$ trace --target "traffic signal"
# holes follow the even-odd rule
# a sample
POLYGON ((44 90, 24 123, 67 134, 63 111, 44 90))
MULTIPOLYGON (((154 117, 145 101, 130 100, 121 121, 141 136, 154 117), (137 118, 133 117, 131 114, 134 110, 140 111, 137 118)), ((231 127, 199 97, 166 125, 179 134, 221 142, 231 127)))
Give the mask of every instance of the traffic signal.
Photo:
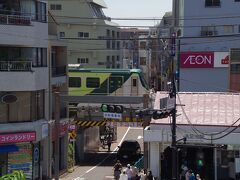
POLYGON ((123 113, 123 111, 124 109, 122 105, 116 105, 106 104, 102 104, 101 107, 101 111, 104 112, 119 113, 123 113))
POLYGON ((150 111, 147 107, 146 109, 138 110, 135 111, 135 113, 136 117, 141 118, 144 116, 150 115, 150 111))
POLYGON ((155 110, 152 115, 152 118, 155 119, 160 119, 165 118, 171 115, 172 111, 170 110, 155 110))

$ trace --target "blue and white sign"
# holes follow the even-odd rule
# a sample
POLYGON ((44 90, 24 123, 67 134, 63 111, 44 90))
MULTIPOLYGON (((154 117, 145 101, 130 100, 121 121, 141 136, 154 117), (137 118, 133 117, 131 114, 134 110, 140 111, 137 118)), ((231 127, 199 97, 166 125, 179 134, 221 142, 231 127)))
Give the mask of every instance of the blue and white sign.
POLYGON ((39 149, 40 148, 36 147, 34 149, 34 161, 36 164, 39 160, 39 149))
POLYGON ((120 119, 121 121, 122 117, 122 114, 120 113, 114 113, 104 112, 103 115, 104 118, 109 119, 120 119))

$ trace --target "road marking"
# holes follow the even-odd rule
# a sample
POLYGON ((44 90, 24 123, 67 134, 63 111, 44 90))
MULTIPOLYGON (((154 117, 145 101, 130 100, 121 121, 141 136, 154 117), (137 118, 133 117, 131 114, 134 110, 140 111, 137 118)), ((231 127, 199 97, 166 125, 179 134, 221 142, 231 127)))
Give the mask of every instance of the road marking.
POLYGON ((105 176, 106 179, 114 179, 114 176, 105 176))
POLYGON ((74 179, 72 180, 84 180, 86 178, 82 178, 78 177, 74 179))
MULTIPOLYGON (((116 151, 117 151, 118 147, 116 147, 112 152, 99 163, 95 166, 86 171, 84 174, 79 177, 80 178, 87 174, 88 173, 93 170, 97 167, 99 166, 107 159, 116 151)), ((121 140, 118 145, 118 146, 122 143, 130 129, 130 127, 128 127, 128 128, 121 140)), ((82 179, 78 179, 76 180, 80 180, 82 179)))

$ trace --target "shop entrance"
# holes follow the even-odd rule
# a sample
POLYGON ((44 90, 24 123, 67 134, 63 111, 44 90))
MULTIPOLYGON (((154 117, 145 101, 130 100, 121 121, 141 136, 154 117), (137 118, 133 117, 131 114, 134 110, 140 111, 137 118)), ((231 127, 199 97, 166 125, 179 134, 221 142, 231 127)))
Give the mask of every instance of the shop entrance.
MULTIPOLYGON (((177 156, 177 165, 179 177, 180 179, 181 172, 182 174, 184 170, 182 169, 183 165, 187 166, 188 169, 192 169, 195 175, 200 173, 201 178, 207 180, 213 180, 214 178, 214 171, 213 148, 211 147, 204 147, 185 146, 181 147, 178 147, 177 156)), ((171 156, 172 156, 171 152, 172 152, 170 147, 167 147, 164 152, 162 156, 161 169, 162 179, 171 179, 171 171, 168 170, 172 168, 172 160, 171 156)))
POLYGON ((0 177, 6 174, 7 174, 7 158, 8 160, 7 155, 9 154, 5 153, 0 153, 0 177))

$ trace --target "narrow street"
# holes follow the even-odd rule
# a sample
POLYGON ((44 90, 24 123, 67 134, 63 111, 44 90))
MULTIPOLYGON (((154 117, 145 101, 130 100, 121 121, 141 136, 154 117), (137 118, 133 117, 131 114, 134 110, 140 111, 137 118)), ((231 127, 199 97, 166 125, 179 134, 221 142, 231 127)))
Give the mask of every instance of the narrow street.
POLYGON ((112 143, 111 150, 111 152, 107 152, 107 149, 103 149, 102 147, 99 148, 99 152, 95 153, 90 153, 86 154, 85 162, 84 162, 77 166, 75 166, 74 171, 71 173, 65 174, 60 177, 60 179, 65 180, 90 180, 99 179, 97 180, 113 179, 113 166, 116 161, 116 153, 118 149, 117 145, 120 145, 123 140, 137 140, 139 143, 143 152, 143 129, 140 127, 118 127, 118 136, 117 141, 112 143))

